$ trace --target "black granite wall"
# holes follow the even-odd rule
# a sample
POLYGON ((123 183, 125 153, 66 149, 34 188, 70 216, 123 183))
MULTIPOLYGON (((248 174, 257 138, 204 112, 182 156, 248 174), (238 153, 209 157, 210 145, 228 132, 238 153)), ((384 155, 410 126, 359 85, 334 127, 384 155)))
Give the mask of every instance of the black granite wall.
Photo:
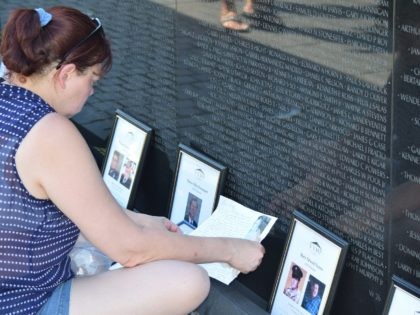
MULTIPOLYGON (((344 1, 296 0, 256 0, 256 14, 251 20, 253 26, 249 33, 237 33, 223 29, 219 22, 220 1, 202 0, 174 0, 102 1, 100 7, 93 1, 60 1, 100 17, 112 42, 115 59, 114 69, 99 85, 83 112, 73 119, 85 129, 89 142, 101 150, 106 143, 116 108, 121 108, 155 128, 155 134, 136 202, 136 208, 147 213, 164 214, 176 160, 176 149, 179 142, 191 145, 228 166, 229 170, 224 194, 253 209, 278 216, 275 232, 266 240, 267 255, 259 271, 239 280, 268 301, 293 209, 298 208, 319 223, 347 240, 351 246, 332 310, 333 314, 378 314, 382 312, 392 273, 420 286, 420 168, 420 92, 420 26, 417 21, 420 13, 420 0, 391 1, 383 0, 344 1)), ((38 6, 61 2, 3 0, 0 6, 1 20, 5 19, 8 10, 17 4, 38 6)), ((240 13, 243 2, 236 1, 240 13)))

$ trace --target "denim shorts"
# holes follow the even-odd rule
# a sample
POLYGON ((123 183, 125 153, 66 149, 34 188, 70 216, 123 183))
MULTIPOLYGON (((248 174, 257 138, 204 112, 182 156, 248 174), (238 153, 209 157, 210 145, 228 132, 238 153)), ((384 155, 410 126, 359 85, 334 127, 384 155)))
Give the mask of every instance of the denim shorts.
POLYGON ((55 289, 50 297, 37 314, 38 315, 68 315, 69 313, 70 295, 72 282, 72 278, 60 285, 55 289))

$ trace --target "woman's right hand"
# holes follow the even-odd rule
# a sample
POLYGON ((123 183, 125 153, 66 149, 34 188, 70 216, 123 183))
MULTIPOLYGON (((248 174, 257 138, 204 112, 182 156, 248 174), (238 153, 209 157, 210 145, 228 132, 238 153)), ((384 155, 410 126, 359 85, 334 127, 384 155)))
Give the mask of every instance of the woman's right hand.
POLYGON ((243 239, 233 238, 229 238, 228 241, 232 254, 232 255, 228 262, 232 267, 239 270, 240 272, 245 274, 256 270, 261 263, 263 257, 265 253, 265 250, 263 246, 257 242, 243 239))

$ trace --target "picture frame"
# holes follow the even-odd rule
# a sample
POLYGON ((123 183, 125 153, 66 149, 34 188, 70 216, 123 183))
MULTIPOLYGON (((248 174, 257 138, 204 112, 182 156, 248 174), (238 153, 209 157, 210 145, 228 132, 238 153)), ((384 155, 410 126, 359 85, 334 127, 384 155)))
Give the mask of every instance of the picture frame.
POLYGON ((383 315, 392 315, 409 314, 416 315, 420 314, 420 288, 415 286, 403 279, 395 275, 393 275, 391 279, 391 284, 385 304, 383 315))
POLYGON ((224 186, 227 171, 227 167, 217 161, 198 151, 184 144, 179 143, 177 153, 177 164, 173 182, 168 210, 168 215, 169 219, 177 224, 185 234, 189 234, 199 226, 204 220, 210 216, 216 207, 220 195, 224 186))
POLYGON ((312 220, 299 211, 295 209, 289 231, 285 247, 278 270, 274 286, 267 309, 271 315, 307 314, 314 315, 320 315, 329 313, 340 276, 343 268, 349 245, 346 241, 312 220))
POLYGON ((124 111, 117 109, 115 115, 113 126, 102 166, 102 176, 105 183, 108 188, 121 207, 128 209, 132 208, 139 180, 152 135, 153 129, 146 124, 136 119, 124 111))

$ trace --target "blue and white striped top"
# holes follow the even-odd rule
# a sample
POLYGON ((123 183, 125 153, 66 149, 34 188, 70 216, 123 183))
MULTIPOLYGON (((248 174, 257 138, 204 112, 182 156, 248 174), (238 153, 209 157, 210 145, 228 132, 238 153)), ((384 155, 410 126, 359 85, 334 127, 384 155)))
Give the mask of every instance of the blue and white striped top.
POLYGON ((38 96, 28 90, 6 84, 0 84, 0 258, 0 314, 36 314, 57 286, 73 276, 68 255, 78 236, 80 230, 49 200, 43 200, 35 198, 26 190, 16 170, 15 155, 20 143, 32 127, 43 117, 54 110, 38 96))

